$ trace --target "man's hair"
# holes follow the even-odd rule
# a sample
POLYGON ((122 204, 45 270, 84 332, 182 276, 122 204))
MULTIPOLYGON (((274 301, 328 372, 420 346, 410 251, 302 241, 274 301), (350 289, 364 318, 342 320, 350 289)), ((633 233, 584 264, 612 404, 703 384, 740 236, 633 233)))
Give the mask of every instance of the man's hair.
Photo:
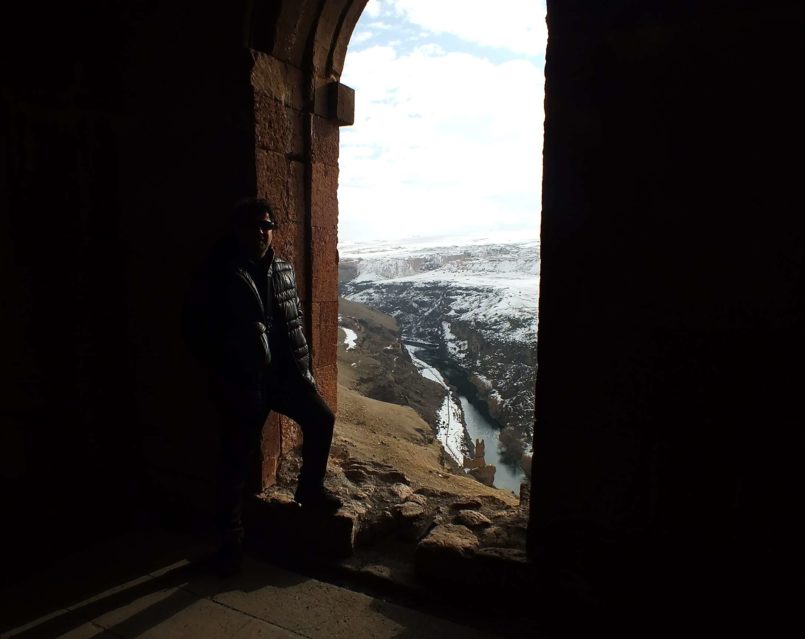
POLYGON ((270 219, 276 223, 276 219, 272 208, 269 202, 265 198, 249 197, 241 200, 236 203, 231 214, 231 223, 238 224, 247 221, 251 221, 261 217, 267 212, 270 219))

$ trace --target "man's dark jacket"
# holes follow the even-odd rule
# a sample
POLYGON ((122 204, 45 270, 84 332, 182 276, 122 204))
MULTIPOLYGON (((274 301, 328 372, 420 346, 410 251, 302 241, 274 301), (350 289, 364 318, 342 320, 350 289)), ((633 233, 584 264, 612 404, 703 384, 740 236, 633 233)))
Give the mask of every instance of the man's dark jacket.
POLYGON ((315 382, 310 370, 310 352, 303 328, 303 317, 293 270, 289 263, 274 255, 271 248, 264 261, 250 264, 239 257, 233 242, 227 241, 219 244, 194 276, 183 314, 183 328, 189 347, 214 373, 236 380, 254 379, 255 375, 273 365, 277 377, 296 374, 315 387, 315 382), (265 308, 266 292, 261 293, 251 271, 265 269, 265 283, 271 281, 269 289, 271 308, 265 308))

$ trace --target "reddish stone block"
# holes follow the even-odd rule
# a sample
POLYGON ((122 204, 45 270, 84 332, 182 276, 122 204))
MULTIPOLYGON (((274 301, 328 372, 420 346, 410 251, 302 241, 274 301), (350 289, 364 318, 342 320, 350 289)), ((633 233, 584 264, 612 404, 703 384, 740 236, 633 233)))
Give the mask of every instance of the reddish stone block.
POLYGON ((330 71, 328 67, 333 43, 342 19, 342 13, 345 2, 326 2, 321 5, 318 17, 313 45, 313 77, 330 77, 330 71))
POLYGON ((304 130, 306 117, 299 111, 284 105, 279 101, 262 92, 255 92, 254 98, 255 120, 255 141, 258 148, 283 154, 299 156, 304 152, 305 141, 304 130))
POLYGON ((318 390, 327 404, 333 412, 337 412, 337 365, 328 365, 314 368, 314 374, 316 378, 318 390))
MULTIPOLYGON (((309 298, 309 287, 305 269, 298 267, 294 263, 294 270, 296 274, 297 290, 305 315, 309 313, 307 306, 307 302, 309 298)), ((305 257, 301 257, 299 261, 303 261, 305 257)))
POLYGON ((303 224, 306 218, 306 165, 300 162, 294 161, 289 162, 289 177, 287 185, 288 199, 288 221, 303 224))
MULTIPOLYGON (((334 321, 317 323, 313 324, 313 359, 316 366, 329 366, 337 363, 337 348, 338 332, 337 317, 334 321)), ((314 304, 315 307, 320 305, 314 304)))
POLYGON ((284 416, 278 416, 279 428, 281 435, 281 454, 286 455, 300 444, 302 440, 302 435, 301 430, 297 424, 292 420, 284 416))
POLYGON ((344 63, 349 42, 355 27, 365 7, 367 0, 359 0, 352 3, 342 23, 341 29, 335 42, 331 58, 331 75, 338 77, 342 75, 344 63))
POLYGON ((304 226, 300 224, 281 224, 274 232, 273 247, 276 254, 287 261, 292 265, 296 276, 297 290, 300 299, 306 299, 308 294, 308 279, 306 275, 308 271, 308 257, 309 253, 304 226))
POLYGON ((336 301, 338 297, 338 271, 337 266, 326 265, 314 269, 314 275, 312 283, 312 299, 315 301, 336 301))
POLYGON ((261 488, 264 490, 276 484, 276 480, 279 463, 279 455, 275 456, 264 456, 261 462, 261 488))
POLYGON ((332 85, 331 90, 331 107, 333 110, 333 117, 338 126, 350 126, 354 124, 355 108, 355 90, 339 82, 332 85))
POLYGON ((338 303, 336 302, 329 301, 327 302, 314 302, 312 305, 312 320, 315 326, 324 325, 337 325, 338 321, 338 303))
POLYGON ((254 99, 255 137, 256 147, 280 153, 285 153, 291 137, 291 122, 284 106, 273 98, 261 92, 254 92, 254 99))
POLYGON ((257 195, 268 199, 275 211, 280 222, 287 220, 289 207, 287 185, 289 177, 289 165, 283 154, 266 151, 262 149, 255 149, 255 160, 257 195))
POLYGON ((314 99, 314 113, 337 127, 354 125, 355 97, 355 90, 334 80, 327 80, 317 86, 314 99))
POLYGON ((311 167, 312 177, 311 204, 312 226, 337 230, 338 222, 338 200, 337 196, 338 186, 338 167, 320 163, 313 163, 311 167))
POLYGON ((288 63, 261 52, 255 52, 254 61, 251 76, 252 85, 256 92, 261 92, 287 106, 297 110, 302 110, 304 106, 306 90, 305 76, 301 70, 288 63))
POLYGON ((276 255, 289 262, 293 266, 297 283, 297 292, 302 300, 307 298, 308 290, 306 272, 307 257, 308 253, 303 230, 297 225, 281 225, 275 232, 273 246, 276 255))
POLYGON ((343 21, 339 32, 334 44, 333 51, 331 55, 331 75, 338 77, 342 75, 345 57, 347 52, 348 45, 355 27, 363 11, 366 4, 366 0, 360 0, 356 2, 352 2, 343 21))
POLYGON ((339 153, 339 143, 340 137, 338 124, 334 121, 313 115, 311 119, 311 158, 314 163, 322 163, 331 166, 337 166, 339 153))
POLYGON ((276 483, 276 474, 280 457, 282 453, 282 447, 281 434, 279 424, 279 415, 272 414, 264 425, 262 433, 261 450, 261 469, 262 487, 266 488, 276 483))
POLYGON ((332 327, 320 328, 319 333, 319 345, 316 357, 321 366, 333 365, 337 363, 337 349, 338 329, 337 325, 332 327))
POLYGON ((312 288, 312 300, 316 302, 325 302, 330 301, 337 302, 338 296, 338 268, 337 245, 337 234, 335 230, 316 227, 312 230, 311 255, 311 266, 313 270, 312 288))
POLYGON ((309 48, 309 39, 317 20, 318 12, 305 6, 301 7, 298 5, 313 4, 309 2, 283 2, 274 32, 276 39, 272 53, 277 58, 297 68, 302 68, 309 48))

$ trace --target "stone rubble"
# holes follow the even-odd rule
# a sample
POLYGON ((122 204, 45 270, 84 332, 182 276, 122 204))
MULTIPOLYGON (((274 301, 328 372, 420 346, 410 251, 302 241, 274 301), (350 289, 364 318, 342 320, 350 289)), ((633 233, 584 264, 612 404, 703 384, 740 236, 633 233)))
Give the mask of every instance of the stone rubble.
MULTIPOLYGON (((496 497, 487 495, 471 496, 455 494, 427 486, 414 485, 406 475, 383 462, 357 459, 340 454, 331 458, 326 487, 339 496, 344 505, 330 522, 316 522, 317 531, 326 529, 331 537, 329 546, 338 550, 338 558, 372 551, 379 544, 397 555, 386 558, 391 563, 407 563, 415 574, 431 583, 454 579, 474 583, 485 578, 478 566, 482 564, 492 571, 505 571, 507 563, 524 563, 527 513, 516 506, 510 506, 496 497)), ((269 520, 282 519, 288 539, 302 539, 306 533, 301 527, 310 526, 309 519, 301 517, 292 497, 300 460, 289 454, 279 470, 280 483, 265 491, 261 497, 262 503, 270 512, 269 520)), ((372 574, 376 577, 387 573, 393 576, 401 571, 380 569, 373 560, 372 574)))

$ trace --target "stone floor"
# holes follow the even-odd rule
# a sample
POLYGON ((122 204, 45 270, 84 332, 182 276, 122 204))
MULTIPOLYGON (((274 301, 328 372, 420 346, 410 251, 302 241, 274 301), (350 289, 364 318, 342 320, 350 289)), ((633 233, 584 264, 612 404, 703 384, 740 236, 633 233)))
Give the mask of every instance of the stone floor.
POLYGON ((498 636, 485 631, 298 574, 248 556, 241 574, 224 580, 211 574, 203 560, 209 554, 210 544, 174 533, 143 530, 126 534, 78 552, 30 576, 27 581, 3 592, 0 604, 0 638, 62 638, 79 639, 92 637, 125 638, 141 637, 173 639, 230 637, 238 639, 303 637, 336 639, 430 637, 467 639, 498 636))

